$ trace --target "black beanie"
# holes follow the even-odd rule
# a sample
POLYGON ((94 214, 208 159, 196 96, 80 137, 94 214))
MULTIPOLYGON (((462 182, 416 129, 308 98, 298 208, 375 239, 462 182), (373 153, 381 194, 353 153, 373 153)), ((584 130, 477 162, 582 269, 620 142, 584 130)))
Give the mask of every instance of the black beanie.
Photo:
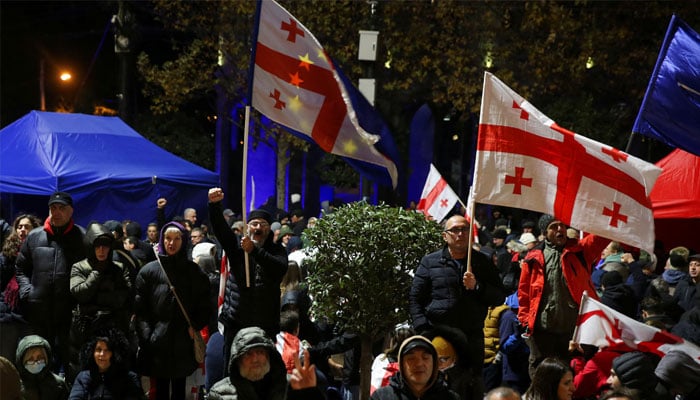
POLYGON ((622 354, 613 360, 612 369, 618 377, 622 385, 631 389, 636 389, 645 391, 654 389, 657 383, 657 379, 654 373, 655 366, 650 357, 641 352, 636 351, 622 354))
POLYGON ((541 234, 545 234, 546 235, 547 228, 549 224, 555 220, 554 216, 546 214, 545 214, 540 217, 540 218, 538 222, 538 227, 540 231, 541 234))
POLYGON ((260 209, 256 209, 256 210, 251 211, 248 216, 248 221, 252 221, 254 219, 261 219, 265 220, 268 224, 272 224, 272 218, 270 213, 265 210, 260 209))
POLYGON ((600 281, 601 285, 607 288, 611 287, 616 285, 623 284, 623 280, 622 276, 618 271, 612 270, 613 271, 608 271, 603 274, 600 281))

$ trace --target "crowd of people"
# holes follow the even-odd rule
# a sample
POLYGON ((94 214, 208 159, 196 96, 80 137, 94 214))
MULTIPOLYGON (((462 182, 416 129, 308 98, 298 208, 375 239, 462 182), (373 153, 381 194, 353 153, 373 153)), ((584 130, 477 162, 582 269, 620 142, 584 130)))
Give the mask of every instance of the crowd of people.
MULTIPOLYGON (((313 273, 304 262, 312 252, 304 233, 318 222, 316 215, 305 215, 297 199, 288 212, 266 204, 248 214, 245 222, 223 206, 224 191, 213 187, 208 192, 208 220, 200 223, 195 209, 187 208, 169 222, 165 219, 167 199, 157 200, 156 216, 143 237, 140 225, 133 221, 95 221, 82 228, 73 219, 73 200, 70 194, 56 191, 48 199, 48 217, 43 221, 31 214, 18 215, 11 225, 0 219, 2 250, 0 257, 0 370, 3 399, 186 399, 186 378, 201 368, 206 374, 200 393, 210 399, 359 399, 359 338, 352 332, 340 332, 323 316, 313 314, 306 278, 313 273), (207 341, 205 361, 198 360, 195 342, 200 335, 207 341)), ((480 207, 475 220, 477 240, 469 238, 475 231, 466 218, 457 212, 443 222, 443 247, 423 257, 415 269, 408 297, 410 320, 398 325, 375 350, 372 366, 371 398, 376 400, 413 399, 526 399, 530 400, 609 399, 700 399, 700 362, 686 353, 622 352, 571 342, 583 293, 621 313, 700 345, 700 255, 682 246, 653 255, 595 235, 583 235, 552 215, 519 214, 507 209, 480 207)))

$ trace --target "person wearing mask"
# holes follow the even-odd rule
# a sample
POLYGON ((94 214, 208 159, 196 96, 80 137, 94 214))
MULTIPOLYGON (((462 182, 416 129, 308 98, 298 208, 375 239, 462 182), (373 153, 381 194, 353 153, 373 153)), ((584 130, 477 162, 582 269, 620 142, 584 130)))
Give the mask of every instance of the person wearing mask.
POLYGON ((35 400, 64 400, 68 397, 69 391, 68 386, 64 379, 50 370, 50 361, 52 357, 51 347, 47 340, 40 336, 36 335, 30 335, 23 338, 18 344, 17 348, 15 365, 19 373, 24 391, 25 398, 35 400))

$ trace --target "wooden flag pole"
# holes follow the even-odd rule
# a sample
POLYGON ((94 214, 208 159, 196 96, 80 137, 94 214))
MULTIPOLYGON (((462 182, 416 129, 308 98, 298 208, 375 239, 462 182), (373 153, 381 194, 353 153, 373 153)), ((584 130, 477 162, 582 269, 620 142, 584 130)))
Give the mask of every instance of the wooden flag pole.
MULTIPOLYGON (((246 194, 247 186, 247 169, 248 147, 249 130, 250 120, 250 104, 245 107, 244 137, 243 148, 242 175, 242 218, 245 225, 243 234, 248 235, 247 220, 247 213, 246 208, 247 198, 246 194)), ((250 278, 249 257, 248 253, 244 250, 245 275, 246 279, 246 287, 250 287, 250 278)))

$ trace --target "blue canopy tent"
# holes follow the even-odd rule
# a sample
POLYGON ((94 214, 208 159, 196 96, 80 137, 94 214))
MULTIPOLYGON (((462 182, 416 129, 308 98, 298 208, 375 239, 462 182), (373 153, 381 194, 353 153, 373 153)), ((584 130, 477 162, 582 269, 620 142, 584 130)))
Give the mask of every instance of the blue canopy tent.
POLYGON ((121 220, 128 219, 139 222, 145 232, 145 225, 156 220, 156 200, 164 196, 168 201, 166 216, 181 214, 186 207, 196 208, 201 215, 206 215, 207 192, 209 188, 220 185, 218 175, 169 153, 146 139, 117 117, 111 117, 33 111, 0 130, 0 194, 2 201, 2 216, 11 221, 19 212, 33 212, 42 217, 48 214, 47 197, 56 190, 71 193, 74 201, 74 219, 84 227, 91 221, 103 222, 109 219, 121 220))

